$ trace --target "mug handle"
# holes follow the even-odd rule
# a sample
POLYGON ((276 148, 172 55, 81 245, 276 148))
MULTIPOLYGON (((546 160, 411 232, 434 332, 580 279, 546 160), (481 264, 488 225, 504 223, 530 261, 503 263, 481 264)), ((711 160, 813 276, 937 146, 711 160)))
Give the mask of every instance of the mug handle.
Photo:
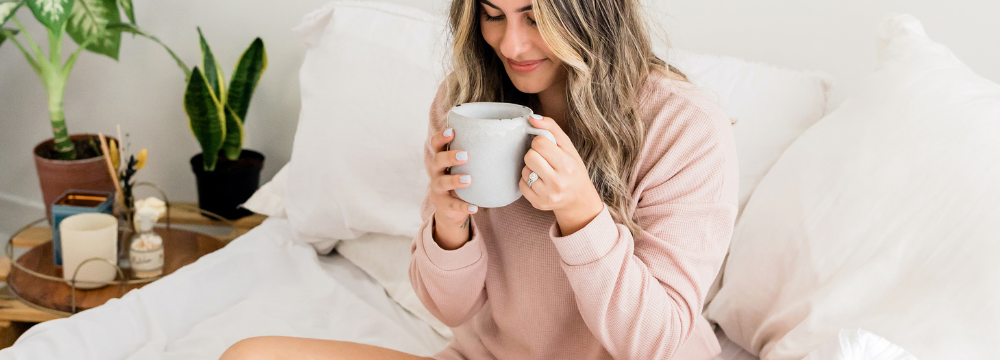
POLYGON ((555 144, 556 144, 554 137, 550 131, 542 129, 540 129, 529 126, 528 128, 527 126, 526 133, 528 134, 540 136, 544 136, 546 138, 550 140, 555 144))

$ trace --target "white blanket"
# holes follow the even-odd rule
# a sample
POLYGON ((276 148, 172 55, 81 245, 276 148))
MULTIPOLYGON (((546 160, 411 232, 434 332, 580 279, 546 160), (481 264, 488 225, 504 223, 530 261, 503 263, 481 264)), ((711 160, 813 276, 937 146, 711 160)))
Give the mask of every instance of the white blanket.
POLYGON ((0 359, 216 359, 232 344, 247 337, 267 335, 281 335, 352 341, 376 345, 420 355, 431 355, 448 343, 427 325, 391 301, 377 283, 340 256, 318 258, 312 247, 296 242, 286 220, 270 219, 219 251, 208 255, 171 275, 104 305, 68 318, 39 324, 23 335, 13 347, 0 351, 0 359))

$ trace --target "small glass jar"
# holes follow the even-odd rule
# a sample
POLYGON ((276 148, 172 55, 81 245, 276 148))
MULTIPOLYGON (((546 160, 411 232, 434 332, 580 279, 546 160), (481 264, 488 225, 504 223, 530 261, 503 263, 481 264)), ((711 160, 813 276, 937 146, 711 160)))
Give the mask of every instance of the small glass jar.
POLYGON ((119 204, 115 206, 119 208, 118 215, 118 244, 117 248, 118 254, 117 266, 123 270, 131 268, 130 261, 130 246, 131 240, 137 233, 133 220, 134 214, 134 208, 126 207, 122 208, 119 204))
POLYGON ((163 239, 152 230, 158 214, 152 213, 140 212, 136 214, 137 218, 138 232, 132 239, 129 249, 129 257, 134 275, 138 278, 147 278, 161 275, 164 262, 163 239))

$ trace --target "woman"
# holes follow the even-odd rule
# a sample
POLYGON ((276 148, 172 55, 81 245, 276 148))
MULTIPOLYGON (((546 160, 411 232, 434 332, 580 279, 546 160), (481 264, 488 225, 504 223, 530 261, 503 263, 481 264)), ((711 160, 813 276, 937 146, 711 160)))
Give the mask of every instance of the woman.
MULTIPOLYGON (((684 76, 654 55, 639 13, 638 0, 454 0, 449 17, 454 41, 453 69, 432 105, 425 160, 432 182, 421 213, 426 222, 413 244, 410 274, 413 286, 425 306, 455 332, 455 340, 436 359, 553 359, 711 359, 721 351, 711 328, 701 314, 705 294, 719 270, 732 233, 737 210, 737 161, 730 121, 716 104, 698 94, 684 76), (452 191, 477 180, 465 174, 448 174, 449 167, 475 160, 460 149, 445 149, 456 134, 445 126, 447 109, 457 104, 478 101, 498 101, 525 104, 544 116, 532 115, 531 125, 553 132, 557 144, 537 136, 526 155, 520 188, 525 197, 503 208, 480 209, 457 198, 452 191)), ((233 346, 222 358, 412 359, 418 357, 372 346, 335 341, 266 337, 245 340, 233 346)))

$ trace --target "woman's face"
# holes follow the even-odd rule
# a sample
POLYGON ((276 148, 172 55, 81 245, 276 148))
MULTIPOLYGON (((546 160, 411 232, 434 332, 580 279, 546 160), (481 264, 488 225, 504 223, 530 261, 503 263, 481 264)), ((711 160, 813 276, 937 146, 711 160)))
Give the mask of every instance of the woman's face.
POLYGON ((543 40, 536 25, 531 0, 479 0, 481 32, 485 40, 494 50, 503 63, 508 75, 517 89, 525 93, 539 93, 549 88, 558 81, 565 81, 566 73, 560 60, 553 55, 543 40))

